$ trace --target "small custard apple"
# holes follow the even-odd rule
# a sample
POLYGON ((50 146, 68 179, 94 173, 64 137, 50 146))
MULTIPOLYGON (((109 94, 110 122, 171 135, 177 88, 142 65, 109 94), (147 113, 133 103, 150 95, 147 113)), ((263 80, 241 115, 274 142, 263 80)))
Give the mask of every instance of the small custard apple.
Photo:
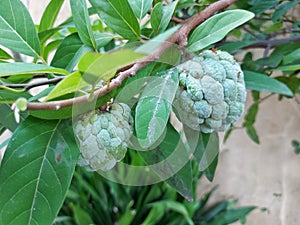
POLYGON ((129 106, 123 103, 112 103, 108 110, 101 110, 101 109, 88 112, 80 116, 75 122, 75 127, 74 131, 80 146, 80 152, 79 165, 87 167, 89 170, 94 171, 101 170, 106 171, 112 169, 116 164, 124 158, 127 150, 127 145, 133 132, 133 118, 131 114, 131 110, 129 106))
POLYGON ((196 130, 200 130, 205 133, 224 131, 229 128, 231 124, 240 118, 244 111, 244 103, 246 99, 246 91, 244 79, 244 75, 238 63, 234 60, 233 56, 226 52, 218 50, 204 50, 201 54, 186 62, 177 66, 179 73, 179 81, 180 87, 177 91, 175 99, 177 110, 183 123, 196 130))

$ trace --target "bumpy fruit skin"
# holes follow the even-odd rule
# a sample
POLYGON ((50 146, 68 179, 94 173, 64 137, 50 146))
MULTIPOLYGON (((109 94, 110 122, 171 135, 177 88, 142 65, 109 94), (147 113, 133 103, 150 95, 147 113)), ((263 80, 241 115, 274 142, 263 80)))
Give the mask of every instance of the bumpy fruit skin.
POLYGON ((118 162, 122 160, 126 154, 128 142, 133 132, 133 118, 129 106, 123 103, 113 103, 110 107, 109 111, 105 111, 97 110, 88 112, 80 116, 75 122, 75 134, 79 142, 80 148, 80 152, 79 165, 87 167, 89 170, 94 171, 101 170, 106 171, 112 169, 116 164, 118 162))
POLYGON ((211 133, 215 131, 224 131, 229 128, 231 124, 240 118, 244 111, 244 103, 246 99, 246 91, 244 79, 244 75, 238 63, 234 60, 233 56, 226 52, 218 50, 216 51, 206 50, 199 55, 177 67, 180 71, 179 79, 180 87, 176 94, 175 101, 180 118, 183 123, 196 130, 200 130, 205 133, 211 133))

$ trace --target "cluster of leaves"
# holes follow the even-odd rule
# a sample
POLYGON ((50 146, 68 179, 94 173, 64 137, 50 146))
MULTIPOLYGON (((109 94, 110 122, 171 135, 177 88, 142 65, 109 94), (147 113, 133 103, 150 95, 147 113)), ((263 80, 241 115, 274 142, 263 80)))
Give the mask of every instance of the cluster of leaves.
MULTIPOLYGON (((140 224, 146 225, 153 224, 167 224, 182 225, 186 224, 205 225, 223 225, 230 224, 239 220, 243 224, 245 221, 245 217, 256 207, 236 207, 237 200, 224 200, 208 207, 207 204, 210 197, 216 188, 202 196, 202 198, 193 202, 189 202, 181 196, 173 189, 165 183, 160 183, 144 187, 135 187, 122 185, 109 181, 105 179, 97 173, 89 173, 80 168, 77 168, 65 202, 58 216, 55 220, 55 224, 60 225, 64 225, 75 224, 79 225, 90 224, 106 224, 110 225, 115 224, 129 225, 140 224)), ((193 181, 195 184, 201 175, 196 168, 193 181)), ((196 189, 195 187, 193 195, 196 196, 196 189)))
MULTIPOLYGON (((60 108, 59 103, 75 101, 76 97, 82 97, 87 91, 90 95, 99 90, 95 81, 104 80, 108 86, 117 73, 162 47, 162 43, 183 25, 177 22, 196 14, 204 5, 215 1, 204 1, 199 5, 197 1, 183 0, 171 1, 168 5, 161 1, 133 0, 111 1, 111 0, 90 0, 91 7, 88 8, 85 0, 70 0, 72 17, 59 25, 54 24, 64 0, 51 0, 37 26, 35 26, 29 13, 20 0, 0 0, 0 135, 7 129, 14 133, 11 138, 0 144, 1 147, 8 145, 0 169, 0 192, 6 195, 0 198, 0 224, 51 224, 59 211, 73 177, 79 151, 72 131, 71 118, 75 115, 72 105, 60 108), (26 98, 28 110, 21 113, 21 122, 17 124, 14 117, 20 112, 11 110, 13 104, 21 97, 26 98), (47 84, 48 86, 36 95, 32 95, 31 88, 47 84), (136 47, 121 48, 126 43, 136 43, 131 45, 136 47), (57 110, 50 110, 47 108, 52 102, 57 110), (97 14, 99 18, 91 21, 89 16, 97 14), (34 106, 41 110, 29 110, 34 106), (171 16, 177 15, 177 19, 171 16)), ((158 141, 164 130, 167 130, 163 142, 147 155, 141 153, 140 156, 145 164, 151 164, 164 159, 174 151, 175 144, 181 141, 182 137, 169 123, 171 104, 178 84, 178 77, 160 76, 158 71, 164 71, 180 61, 180 52, 167 51, 160 57, 162 62, 153 62, 138 72, 135 77, 125 79, 120 88, 110 92, 110 95, 101 96, 94 104, 89 102, 82 104, 76 108, 87 110, 95 105, 100 106, 120 93, 133 92, 137 90, 126 89, 132 82, 142 77, 156 76, 163 80, 160 84, 155 78, 153 82, 148 82, 148 86, 137 87, 138 91, 143 91, 143 95, 150 93, 150 98, 145 98, 133 106, 135 112, 136 136, 145 142, 140 143, 144 148, 148 148, 158 141), (151 123, 158 118, 161 123, 151 123), (166 104, 159 104, 167 99, 166 104), (154 133, 154 137, 148 133, 154 133)), ((234 52, 247 47, 253 47, 257 42, 268 41, 275 37, 272 26, 278 23, 268 19, 277 12, 276 21, 279 19, 278 14, 284 14, 286 8, 298 1, 267 7, 259 1, 240 1, 236 5, 240 9, 229 10, 219 13, 206 20, 192 31, 188 38, 188 50, 196 53, 217 43, 219 48, 234 52), (243 8, 257 13, 256 18, 242 28, 254 30, 257 34, 234 29, 251 19, 254 15, 243 8), (233 43, 224 43, 224 38, 231 30, 240 40, 233 43), (267 10, 275 8, 274 14, 270 14, 267 10)), ((245 76, 247 88, 255 91, 255 105, 249 112, 244 125, 253 138, 256 133, 253 124, 258 109, 258 103, 261 102, 258 92, 266 91, 290 97, 299 92, 297 70, 299 70, 298 51, 295 51, 297 41, 289 43, 287 47, 273 43, 270 47, 275 47, 273 53, 260 60, 253 61, 251 53, 246 55, 242 66, 246 70, 245 76), (276 79, 269 77, 276 68, 284 71, 284 74, 276 79)), ((193 198, 191 161, 166 182, 187 199, 193 198)), ((218 139, 216 135, 206 136, 198 133, 194 157, 199 164, 212 149, 218 153, 218 139)), ((217 165, 217 157, 203 169, 208 179, 212 180, 217 165)), ((288 28, 292 30, 290 39, 298 32, 297 22, 288 28)), ((286 18, 280 22, 282 28, 291 18, 286 18)), ((171 163, 168 169, 173 170, 171 163)), ((163 204, 167 209, 169 205, 163 204)))

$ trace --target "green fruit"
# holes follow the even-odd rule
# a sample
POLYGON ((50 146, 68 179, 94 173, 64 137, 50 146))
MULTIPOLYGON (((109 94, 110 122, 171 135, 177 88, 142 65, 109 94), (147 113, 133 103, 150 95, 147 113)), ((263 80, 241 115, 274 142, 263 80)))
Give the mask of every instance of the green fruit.
POLYGON ((15 103, 17 108, 21 111, 26 111, 27 109, 27 99, 23 97, 21 97, 17 99, 15 103))
POLYGON ((206 50, 199 55, 188 61, 178 66, 179 74, 180 87, 176 93, 175 102, 180 119, 183 123, 196 130, 200 130, 205 133, 211 133, 215 131, 224 131, 229 128, 231 124, 240 118, 244 111, 244 105, 246 98, 246 91, 244 79, 244 75, 239 65, 229 53, 222 51, 216 51, 206 50))
POLYGON ((132 134, 133 130, 133 118, 131 115, 131 110, 128 105, 121 103, 113 103, 110 107, 109 111, 94 110, 81 115, 75 122, 75 127, 74 132, 79 142, 80 152, 79 165, 84 166, 93 171, 101 170, 106 171, 112 169, 116 164, 124 158, 127 151, 127 145, 132 134))

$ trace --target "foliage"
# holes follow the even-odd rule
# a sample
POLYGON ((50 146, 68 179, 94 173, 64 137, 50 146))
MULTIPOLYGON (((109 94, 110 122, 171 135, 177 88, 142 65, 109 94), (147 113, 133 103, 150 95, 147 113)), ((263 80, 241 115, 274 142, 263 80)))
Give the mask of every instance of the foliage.
MULTIPOLYGON (((46 8, 40 21, 35 25, 27 9, 20 0, 1 0, 0 17, 0 134, 7 129, 14 134, 0 146, 8 145, 0 167, 0 192, 5 194, 0 199, 0 224, 51 224, 55 219, 68 193, 68 201, 75 200, 68 209, 63 208, 65 215, 75 214, 75 221, 101 219, 99 215, 90 214, 90 208, 81 208, 77 203, 84 200, 85 207, 89 207, 87 200, 91 194, 99 206, 99 201, 105 200, 111 204, 120 204, 122 212, 111 213, 112 207, 103 210, 105 221, 120 221, 124 224, 129 224, 131 220, 148 223, 149 218, 155 218, 164 224, 175 218, 191 224, 190 217, 199 215, 192 210, 202 202, 189 203, 176 194, 175 190, 188 200, 193 200, 195 187, 192 171, 194 163, 209 180, 213 179, 218 160, 219 140, 216 134, 207 135, 184 126, 180 128, 174 125, 172 107, 175 91, 179 84, 178 77, 165 76, 165 71, 187 60, 191 55, 212 47, 227 51, 232 54, 244 53, 241 65, 245 73, 246 87, 251 90, 254 102, 246 114, 243 126, 254 141, 259 144, 259 137, 255 128, 255 121, 261 102, 266 98, 263 92, 278 94, 279 98, 292 98, 300 93, 299 63, 300 21, 289 12, 299 5, 299 0, 281 1, 234 0, 220 1, 206 0, 201 2, 193 0, 162 1, 144 0, 133 1, 89 0, 90 9, 84 0, 70 0, 72 16, 60 24, 55 23, 64 0, 51 0, 46 8), (72 127, 72 119, 91 109, 109 106, 111 98, 117 103, 123 102, 129 105, 135 118, 135 130, 127 156, 114 170, 107 174, 99 173, 121 183, 136 185, 133 181, 152 184, 162 180, 166 182, 143 188, 131 188, 108 182, 94 173, 74 172, 79 155, 79 151, 72 127), (253 48, 265 48, 263 55, 254 59, 252 52, 253 48), (76 179, 75 190, 68 191, 73 175, 76 179), (33 95, 32 88, 48 85, 41 91, 33 95), (139 219, 131 213, 139 209, 139 219), (88 186, 88 179, 96 184, 92 187, 88 186), (167 212, 169 217, 163 217, 161 212, 167 212), (174 190, 167 188, 166 184, 170 185, 174 190), (78 196, 74 191, 82 192, 78 196)), ((231 204, 226 201, 207 213, 201 212, 201 220, 214 224, 227 224, 252 210, 233 210, 226 208, 231 204)), ((226 137, 237 127, 232 125, 226 137)), ((293 142, 296 152, 299 146, 293 142)))
MULTIPOLYGON (((237 200, 225 200, 212 204, 208 203, 212 194, 217 188, 216 186, 210 191, 202 196, 199 200, 193 202, 189 202, 181 196, 173 189, 165 183, 160 183, 144 187, 135 187, 122 185, 109 181, 96 173, 90 173, 80 168, 77 168, 65 202, 58 216, 55 220, 55 224, 59 225, 78 224, 76 225, 91 224, 105 224, 109 225, 116 224, 120 224, 124 225, 131 224, 154 224, 170 224, 183 225, 188 224, 203 225, 230 224, 236 221, 240 220, 241 224, 245 222, 245 216, 252 211, 255 207, 250 206, 246 207, 236 207, 237 200)), ((201 175, 196 168, 193 178, 195 184, 201 175)), ((196 185, 194 185, 193 195, 196 195, 196 185)))

